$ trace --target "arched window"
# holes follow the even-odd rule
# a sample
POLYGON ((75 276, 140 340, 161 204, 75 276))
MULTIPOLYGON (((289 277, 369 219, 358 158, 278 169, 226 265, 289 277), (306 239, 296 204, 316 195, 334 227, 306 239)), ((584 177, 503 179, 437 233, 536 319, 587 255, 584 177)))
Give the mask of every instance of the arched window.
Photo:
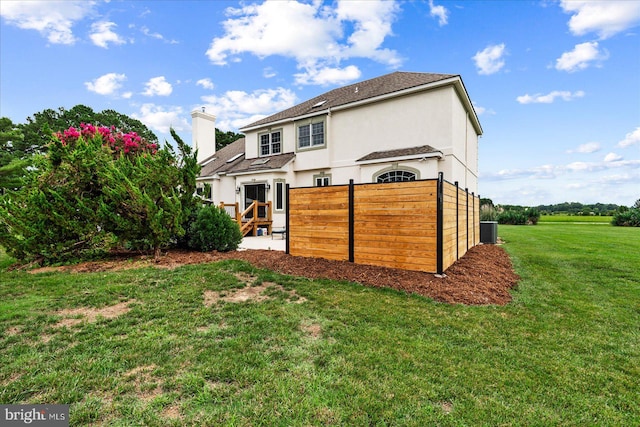
POLYGON ((376 181, 378 183, 400 182, 407 181, 416 181, 416 173, 411 171, 403 170, 392 170, 383 173, 377 176, 376 181))

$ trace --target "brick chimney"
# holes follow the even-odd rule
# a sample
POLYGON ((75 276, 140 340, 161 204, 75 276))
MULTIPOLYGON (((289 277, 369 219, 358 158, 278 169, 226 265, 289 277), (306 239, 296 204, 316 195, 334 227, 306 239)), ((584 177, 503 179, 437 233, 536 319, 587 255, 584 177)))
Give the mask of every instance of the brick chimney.
POLYGON ((197 161, 201 162, 215 154, 216 150, 215 129, 215 123, 216 117, 213 115, 205 112, 205 108, 203 106, 201 110, 195 110, 191 112, 192 122, 192 146, 194 150, 198 150, 197 161))

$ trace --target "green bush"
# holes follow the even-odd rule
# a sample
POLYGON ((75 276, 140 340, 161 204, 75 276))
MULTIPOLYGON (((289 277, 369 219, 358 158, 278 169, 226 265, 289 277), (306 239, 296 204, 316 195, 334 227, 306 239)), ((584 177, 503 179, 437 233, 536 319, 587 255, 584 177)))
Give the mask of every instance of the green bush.
POLYGON ((527 217, 524 211, 514 210, 506 210, 497 215, 497 220, 499 224, 518 225, 523 225, 527 223, 527 217))
POLYGON ((243 237, 237 223, 221 208, 214 206, 207 206, 199 209, 195 220, 190 226, 187 234, 189 247, 193 249, 205 252, 214 250, 221 251, 229 251, 237 249, 243 237))
POLYGON ((537 208, 533 207, 529 208, 525 208, 525 212, 527 216, 527 223, 529 224, 536 225, 540 217, 540 212, 537 208))
POLYGON ((536 225, 538 221, 540 216, 540 211, 536 208, 511 208, 504 210, 498 214, 497 218, 498 224, 519 225, 525 225, 527 224, 536 225))
POLYGON ((484 204, 480 206, 480 221, 496 221, 497 215, 497 213, 495 209, 492 205, 486 204, 484 204))
POLYGON ((619 211, 615 213, 612 219, 612 225, 617 226, 625 226, 640 227, 640 209, 633 208, 623 211, 619 211))

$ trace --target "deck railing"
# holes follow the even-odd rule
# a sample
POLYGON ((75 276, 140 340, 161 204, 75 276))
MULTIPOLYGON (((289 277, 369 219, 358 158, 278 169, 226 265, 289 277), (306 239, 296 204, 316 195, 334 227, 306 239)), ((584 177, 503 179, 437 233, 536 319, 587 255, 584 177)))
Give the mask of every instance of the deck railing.
POLYGON ((257 236, 258 228, 267 228, 267 233, 271 235, 272 229, 272 202, 263 202, 253 201, 244 211, 240 212, 239 207, 239 203, 220 203, 220 208, 225 210, 231 217, 235 219, 239 226, 244 237, 245 236, 250 233, 254 236, 257 236))

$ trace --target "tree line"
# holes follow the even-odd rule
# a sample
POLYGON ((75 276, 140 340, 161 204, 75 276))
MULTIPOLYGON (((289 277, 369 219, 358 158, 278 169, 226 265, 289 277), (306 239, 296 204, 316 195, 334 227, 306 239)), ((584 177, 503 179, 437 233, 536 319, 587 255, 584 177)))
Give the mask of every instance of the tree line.
POLYGON ((591 215, 606 216, 611 216, 619 210, 620 206, 616 204, 597 203, 593 204, 584 204, 576 202, 564 202, 564 203, 545 205, 541 205, 537 206, 538 210, 544 215, 562 214, 587 216, 591 215))
POLYGON ((539 205, 534 207, 530 207, 517 205, 495 205, 491 199, 487 198, 481 198, 480 203, 480 221, 496 221, 501 224, 509 224, 514 225, 531 224, 536 225, 541 215, 553 215, 557 214, 583 216, 590 216, 594 215, 605 216, 612 216, 612 225, 619 226, 640 226, 640 199, 636 200, 634 204, 630 207, 622 206, 614 204, 605 204, 601 203, 591 204, 583 204, 575 202, 568 202, 550 205, 539 205))

